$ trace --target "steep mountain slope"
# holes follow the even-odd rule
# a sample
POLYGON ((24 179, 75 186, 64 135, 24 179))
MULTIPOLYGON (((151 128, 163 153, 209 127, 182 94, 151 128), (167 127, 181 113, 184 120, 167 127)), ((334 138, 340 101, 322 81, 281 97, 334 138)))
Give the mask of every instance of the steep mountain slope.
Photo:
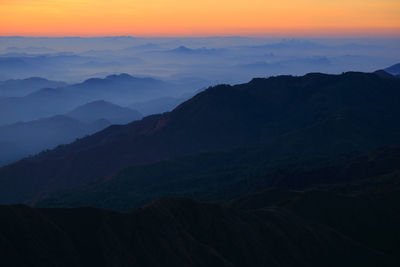
POLYGON ((72 118, 79 120, 83 122, 90 123, 100 119, 104 119, 114 124, 125 124, 139 119, 143 116, 140 113, 133 109, 125 108, 119 106, 103 100, 91 102, 75 109, 67 113, 66 115, 72 118))
POLYGON ((170 111, 177 107, 179 104, 183 103, 185 99, 184 98, 164 97, 148 101, 142 102, 137 102, 130 105, 128 106, 133 109, 137 110, 141 113, 146 116, 156 114, 158 114, 170 111))
POLYGON ((0 225, 0 248, 3 252, 2 263, 11 266, 103 266, 260 266, 395 266, 390 256, 363 246, 330 228, 306 221, 284 210, 274 208, 254 210, 233 209, 212 204, 199 203, 188 199, 164 199, 149 204, 129 214, 122 214, 88 208, 72 209, 36 209, 20 206, 0 207, 1 220, 0 225))
POLYGON ((28 201, 43 192, 76 187, 108 177, 117 171, 128 166, 152 162, 176 156, 210 150, 227 149, 253 144, 270 142, 270 149, 284 156, 309 155, 330 155, 347 152, 361 151, 381 146, 400 142, 399 106, 400 98, 400 81, 393 79, 385 79, 374 74, 360 73, 347 73, 340 75, 311 74, 300 77, 282 76, 265 79, 254 79, 250 83, 234 86, 222 85, 210 88, 182 104, 169 113, 151 116, 124 126, 114 126, 87 138, 0 169, 1 203, 7 203, 28 201), (18 189, 18 194, 11 194, 9 188, 18 189), (18 183, 26 186, 17 187, 18 183))

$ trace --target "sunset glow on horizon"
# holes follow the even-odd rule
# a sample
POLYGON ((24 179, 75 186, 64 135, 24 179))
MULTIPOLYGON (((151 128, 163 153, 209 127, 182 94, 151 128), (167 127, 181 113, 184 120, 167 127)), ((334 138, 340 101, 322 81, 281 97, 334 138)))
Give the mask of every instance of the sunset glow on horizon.
POLYGON ((205 1, 153 0, 141 1, 117 0, 111 1, 95 0, 0 0, 0 35, 47 36, 96 36, 119 35, 154 36, 202 36, 225 35, 265 35, 344 36, 383 36, 400 37, 400 0, 339 0, 335 1, 315 0, 294 0, 283 3, 278 1, 258 0, 239 1, 235 0, 205 1))

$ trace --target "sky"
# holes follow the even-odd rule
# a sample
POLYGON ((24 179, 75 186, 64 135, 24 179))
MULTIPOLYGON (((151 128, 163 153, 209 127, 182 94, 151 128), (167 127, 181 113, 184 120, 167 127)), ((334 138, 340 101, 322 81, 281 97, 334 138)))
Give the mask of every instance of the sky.
POLYGON ((290 0, 285 1, 255 0, 204 0, 200 1, 190 0, 34 0, 0 0, 0 35, 5 36, 15 35, 32 36, 98 36, 121 35, 150 36, 221 36, 234 35, 257 36, 312 36, 353 37, 400 37, 400 0, 290 0))

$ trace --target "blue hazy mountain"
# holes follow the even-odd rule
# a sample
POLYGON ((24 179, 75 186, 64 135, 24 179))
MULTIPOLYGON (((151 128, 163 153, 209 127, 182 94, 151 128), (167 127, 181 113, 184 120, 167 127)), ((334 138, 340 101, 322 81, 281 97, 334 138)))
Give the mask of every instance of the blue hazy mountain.
POLYGON ((52 88, 65 87, 67 84, 63 82, 53 81, 38 77, 30 77, 32 78, 0 81, 0 97, 21 97, 43 88, 52 88))
POLYGON ((336 74, 348 71, 360 71, 371 72, 399 62, 400 58, 397 54, 399 43, 398 39, 281 39, 234 37, 224 38, 71 38, 24 38, 2 37, 0 44, 0 80, 22 78, 35 76, 75 83, 94 77, 109 75, 115 73, 130 73, 140 76, 160 77, 164 80, 174 80, 186 77, 208 80, 203 86, 220 83, 243 83, 255 76, 263 77, 283 74, 302 75, 311 72, 322 72, 336 74), (258 61, 267 63, 264 69, 260 64, 257 69, 247 69, 234 67, 256 64, 258 61), (327 64, 318 59, 326 58, 327 64), (52 50, 47 53, 43 46, 52 50))
POLYGON ((187 55, 220 55, 225 52, 226 52, 226 49, 220 48, 219 49, 213 48, 208 48, 204 47, 192 49, 185 46, 180 46, 176 48, 171 50, 166 51, 166 52, 178 54, 187 55))
POLYGON ((400 63, 398 64, 396 64, 389 67, 385 69, 385 71, 395 76, 396 76, 400 75, 400 63))
POLYGON ((0 117, 0 125, 9 124, 22 121, 28 121, 46 117, 48 117, 67 112, 78 106, 90 102, 85 99, 80 99, 76 96, 57 88, 44 88, 23 97, 16 97, 0 98, 0 114, 5 114, 0 117))
POLYGON ((32 46, 30 47, 8 47, 5 49, 4 50, 5 53, 31 53, 36 54, 34 53, 40 54, 57 52, 55 50, 44 46, 32 46))
POLYGON ((101 130, 113 124, 122 124, 134 121, 139 119, 143 116, 136 111, 131 109, 121 107, 105 101, 95 101, 79 107, 63 115, 57 115, 52 117, 0 126, 0 166, 40 152, 47 149, 51 149, 59 145, 68 143, 101 130))
POLYGON ((45 117, 66 113, 80 105, 99 100, 103 100, 114 103, 119 105, 126 106, 134 102, 147 101, 162 97, 180 95, 185 89, 184 85, 166 82, 157 79, 149 78, 134 77, 127 74, 122 74, 118 75, 111 75, 104 78, 93 78, 77 84, 56 88, 44 88, 22 97, 9 97, 0 99, 0 114, 6 114, 0 118, 0 125, 8 124, 20 121, 28 121, 45 117))
POLYGON ((69 143, 77 139, 96 132, 112 124, 109 121, 101 119, 89 123, 85 123, 70 117, 62 115, 58 115, 56 116, 27 122, 23 122, 2 126, 0 128, 0 165, 4 165, 28 156, 36 154, 44 150, 54 148, 59 145, 69 143))
POLYGON ((118 75, 112 75, 108 76, 103 79, 97 78, 88 79, 82 83, 71 86, 65 89, 64 91, 72 92, 78 94, 82 97, 92 98, 96 97, 120 104, 130 102, 137 100, 152 99, 159 95, 173 93, 174 90, 179 90, 173 85, 157 79, 146 77, 136 77, 126 74, 120 74, 118 75))
POLYGON ((98 101, 95 101, 79 107, 65 114, 68 116, 76 119, 83 122, 90 123, 95 121, 99 119, 104 119, 114 124, 125 124, 142 118, 142 114, 135 110, 121 107, 117 105, 102 100, 98 101))

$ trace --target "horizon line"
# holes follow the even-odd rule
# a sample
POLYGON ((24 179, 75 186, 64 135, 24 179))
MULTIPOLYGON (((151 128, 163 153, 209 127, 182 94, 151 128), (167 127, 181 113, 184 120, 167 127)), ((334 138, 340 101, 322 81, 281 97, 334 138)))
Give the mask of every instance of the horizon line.
POLYGON ((80 38, 84 39, 95 38, 136 38, 149 39, 154 38, 167 39, 174 38, 172 39, 209 38, 237 38, 260 39, 400 39, 400 35, 371 35, 373 34, 365 35, 348 35, 350 34, 333 36, 331 35, 280 35, 122 35, 118 34, 114 35, 111 34, 107 35, 74 35, 76 34, 68 35, 36 35, 4 34, 6 35, 0 34, 0 38, 80 38))
POLYGON ((79 37, 83 38, 98 37, 121 37, 144 38, 209 38, 214 37, 227 38, 231 37, 258 38, 327 38, 325 39, 339 38, 400 38, 400 27, 357 27, 353 28, 331 27, 318 27, 316 28, 253 28, 246 28, 240 29, 236 28, 228 29, 220 29, 213 31, 209 31, 202 29, 187 29, 175 30, 167 32, 159 31, 152 31, 146 32, 140 31, 136 32, 122 31, 116 31, 112 32, 106 31, 102 32, 98 31, 66 31, 62 32, 52 31, 32 32, 28 31, 0 32, 0 37, 79 37))

